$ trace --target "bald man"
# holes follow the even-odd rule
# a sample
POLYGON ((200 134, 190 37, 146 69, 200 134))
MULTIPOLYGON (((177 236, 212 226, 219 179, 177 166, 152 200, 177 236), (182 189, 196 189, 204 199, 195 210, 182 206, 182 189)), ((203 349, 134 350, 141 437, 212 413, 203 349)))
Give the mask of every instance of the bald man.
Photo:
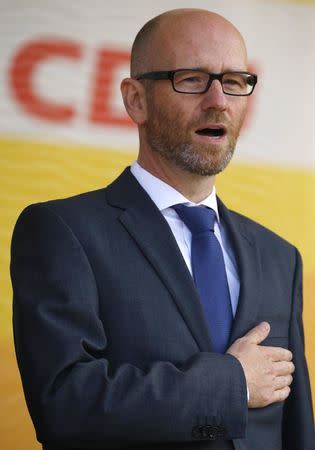
POLYGON ((14 327, 17 356, 28 406, 38 437, 45 450, 129 448, 141 449, 310 450, 315 448, 310 387, 304 353, 301 288, 301 260, 297 249, 258 224, 227 209, 215 194, 214 178, 231 160, 246 111, 248 97, 253 91, 258 77, 248 71, 245 43, 238 30, 222 16, 202 10, 182 9, 167 12, 149 21, 139 32, 132 48, 131 77, 122 81, 121 90, 126 110, 139 129, 139 159, 107 188, 70 198, 30 206, 20 216, 15 229, 12 245, 12 279, 14 291, 14 327), (196 216, 203 216, 207 231, 196 237, 196 216))

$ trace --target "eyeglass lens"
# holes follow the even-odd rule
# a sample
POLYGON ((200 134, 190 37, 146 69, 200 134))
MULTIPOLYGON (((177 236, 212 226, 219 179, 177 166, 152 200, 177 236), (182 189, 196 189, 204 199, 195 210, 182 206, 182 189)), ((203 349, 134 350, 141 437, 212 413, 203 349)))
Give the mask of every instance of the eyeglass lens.
MULTIPOLYGON (((209 80, 209 74, 199 71, 195 71, 181 71, 175 72, 173 81, 175 90, 185 93, 200 93, 205 91, 209 80)), ((253 89, 253 79, 250 74, 235 72, 225 73, 222 78, 222 83, 223 92, 234 95, 249 95, 253 89)))

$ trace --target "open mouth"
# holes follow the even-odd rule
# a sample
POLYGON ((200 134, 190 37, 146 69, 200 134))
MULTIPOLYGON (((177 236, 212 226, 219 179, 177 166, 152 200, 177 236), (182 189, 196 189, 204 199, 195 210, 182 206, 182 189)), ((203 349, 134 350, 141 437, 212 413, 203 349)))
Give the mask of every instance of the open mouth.
POLYGON ((205 128, 197 130, 196 133, 203 136, 207 136, 217 138, 219 138, 225 135, 226 134, 226 130, 222 127, 217 127, 213 128, 209 127, 210 128, 205 128))

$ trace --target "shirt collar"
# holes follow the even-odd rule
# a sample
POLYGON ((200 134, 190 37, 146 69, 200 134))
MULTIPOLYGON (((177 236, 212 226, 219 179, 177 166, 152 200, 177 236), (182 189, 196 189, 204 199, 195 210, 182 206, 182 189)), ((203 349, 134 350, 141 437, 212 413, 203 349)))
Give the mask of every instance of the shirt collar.
POLYGON ((131 167, 131 172, 156 205, 160 211, 170 208, 176 204, 182 203, 193 206, 202 205, 210 208, 215 211, 218 222, 220 222, 215 188, 214 186, 211 194, 200 203, 193 203, 172 187, 160 179, 156 177, 140 166, 140 165, 136 160, 131 167))

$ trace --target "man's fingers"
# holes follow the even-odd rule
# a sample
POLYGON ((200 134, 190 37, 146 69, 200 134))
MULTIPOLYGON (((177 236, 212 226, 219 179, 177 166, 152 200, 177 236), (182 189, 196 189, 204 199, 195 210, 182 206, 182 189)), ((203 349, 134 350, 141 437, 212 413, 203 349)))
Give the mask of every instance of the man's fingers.
POLYGON ((270 357, 272 361, 292 361, 293 357, 292 352, 284 348, 278 347, 273 347, 261 346, 261 347, 264 351, 266 355, 270 357))
POLYGON ((293 379, 292 375, 289 375, 285 376, 280 376, 276 377, 275 382, 275 389, 277 390, 282 389, 287 386, 290 386, 293 380, 293 379))
POLYGON ((249 407, 254 408, 266 406, 273 403, 284 401, 290 394, 290 386, 293 380, 292 373, 294 372, 293 355, 289 350, 281 347, 271 347, 264 345, 263 341, 266 339, 270 331, 270 325, 266 322, 262 322, 253 328, 245 335, 234 342, 229 349, 228 352, 238 358, 244 369, 246 379, 249 390, 249 407))
POLYGON ((263 340, 265 340, 268 335, 270 331, 270 325, 266 322, 262 322, 256 326, 249 331, 244 337, 248 338, 249 342, 259 345, 263 340))
POLYGON ((273 396, 273 400, 271 403, 277 402, 281 402, 283 401, 289 396, 290 392, 291 391, 289 386, 285 386, 284 388, 277 390, 274 391, 273 396))
POLYGON ((284 376, 292 374, 294 372, 295 368, 294 364, 291 362, 286 361, 283 361, 279 362, 274 362, 273 365, 273 373, 277 376, 284 376))

